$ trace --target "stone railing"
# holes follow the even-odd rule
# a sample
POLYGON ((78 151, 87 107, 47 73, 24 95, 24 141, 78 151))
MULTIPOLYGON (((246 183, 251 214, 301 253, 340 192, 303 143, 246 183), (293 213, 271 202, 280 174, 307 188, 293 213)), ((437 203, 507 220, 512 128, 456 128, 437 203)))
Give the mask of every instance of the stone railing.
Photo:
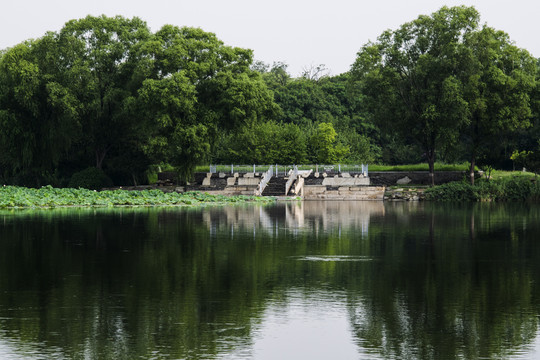
POLYGON ((304 194, 304 184, 305 182, 304 177, 300 176, 299 176, 294 186, 294 194, 298 196, 303 196, 304 194))
POLYGON ((288 195, 290 189, 293 183, 298 177, 298 169, 296 165, 295 165, 293 169, 289 174, 289 178, 286 184, 285 189, 285 195, 288 195))
POLYGON ((259 184, 257 189, 255 193, 256 196, 258 196, 262 195, 263 192, 273 175, 273 167, 271 164, 269 168, 265 173, 262 179, 259 184))

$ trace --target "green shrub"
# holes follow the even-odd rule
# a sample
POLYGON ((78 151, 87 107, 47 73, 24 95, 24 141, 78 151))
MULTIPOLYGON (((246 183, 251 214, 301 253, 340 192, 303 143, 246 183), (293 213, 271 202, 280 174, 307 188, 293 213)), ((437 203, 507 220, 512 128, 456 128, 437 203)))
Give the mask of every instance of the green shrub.
POLYGON ((500 183, 496 181, 478 181, 474 187, 469 184, 469 186, 473 187, 476 194, 476 201, 499 201, 503 199, 504 190, 500 183))
POLYGON ((540 182, 538 181, 537 180, 536 176, 532 182, 531 187, 531 191, 530 200, 536 201, 540 201, 540 182))
POLYGON ((426 190, 426 199, 437 201, 511 201, 540 200, 540 184, 533 180, 527 177, 505 177, 496 180, 488 181, 480 181, 474 186, 464 182, 453 182, 433 187, 426 190))
POLYGON ((531 194, 531 190, 532 184, 530 180, 526 178, 520 177, 514 177, 512 178, 506 178, 501 180, 500 182, 502 189, 502 193, 504 198, 501 200, 514 201, 525 200, 529 198, 531 194))
POLYGON ((427 200, 444 201, 477 201, 478 199, 477 193, 474 187, 467 183, 463 182, 452 182, 445 184, 426 189, 425 195, 427 200))
POLYGON ((94 167, 89 167, 89 168, 73 174, 67 187, 74 188, 83 188, 93 190, 99 190, 105 187, 111 187, 113 184, 111 179, 101 170, 94 167))

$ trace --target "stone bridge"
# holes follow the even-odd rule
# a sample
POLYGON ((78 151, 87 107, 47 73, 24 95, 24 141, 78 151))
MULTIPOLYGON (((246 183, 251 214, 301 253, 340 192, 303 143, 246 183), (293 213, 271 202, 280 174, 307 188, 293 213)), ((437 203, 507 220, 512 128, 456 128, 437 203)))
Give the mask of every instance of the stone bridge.
POLYGON ((198 173, 195 177, 195 183, 188 187, 188 190, 199 190, 214 194, 235 195, 257 195, 283 197, 288 196, 299 196, 305 200, 383 200, 385 188, 380 186, 370 186, 370 179, 361 173, 333 172, 313 173, 313 171, 299 171, 295 174, 292 170, 289 174, 272 175, 266 186, 261 190, 261 184, 266 173, 198 173))

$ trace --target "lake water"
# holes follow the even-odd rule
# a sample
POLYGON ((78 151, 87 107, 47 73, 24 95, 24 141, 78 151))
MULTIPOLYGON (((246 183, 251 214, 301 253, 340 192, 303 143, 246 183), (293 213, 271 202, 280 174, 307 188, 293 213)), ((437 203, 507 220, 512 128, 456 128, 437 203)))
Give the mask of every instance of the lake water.
POLYGON ((146 208, 15 210, 0 210, 0 359, 432 359, 540 359, 540 205, 531 204, 465 204, 342 202, 327 201, 196 208, 146 208))

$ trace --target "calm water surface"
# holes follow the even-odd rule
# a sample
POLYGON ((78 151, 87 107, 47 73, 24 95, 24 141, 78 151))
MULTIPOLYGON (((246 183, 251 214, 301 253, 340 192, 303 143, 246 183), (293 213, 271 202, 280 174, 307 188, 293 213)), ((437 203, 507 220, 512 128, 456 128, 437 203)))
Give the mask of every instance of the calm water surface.
POLYGON ((0 359, 457 359, 540 359, 540 205, 523 204, 456 204, 357 202, 305 202, 190 209, 157 208, 76 209, 0 211, 0 359))

